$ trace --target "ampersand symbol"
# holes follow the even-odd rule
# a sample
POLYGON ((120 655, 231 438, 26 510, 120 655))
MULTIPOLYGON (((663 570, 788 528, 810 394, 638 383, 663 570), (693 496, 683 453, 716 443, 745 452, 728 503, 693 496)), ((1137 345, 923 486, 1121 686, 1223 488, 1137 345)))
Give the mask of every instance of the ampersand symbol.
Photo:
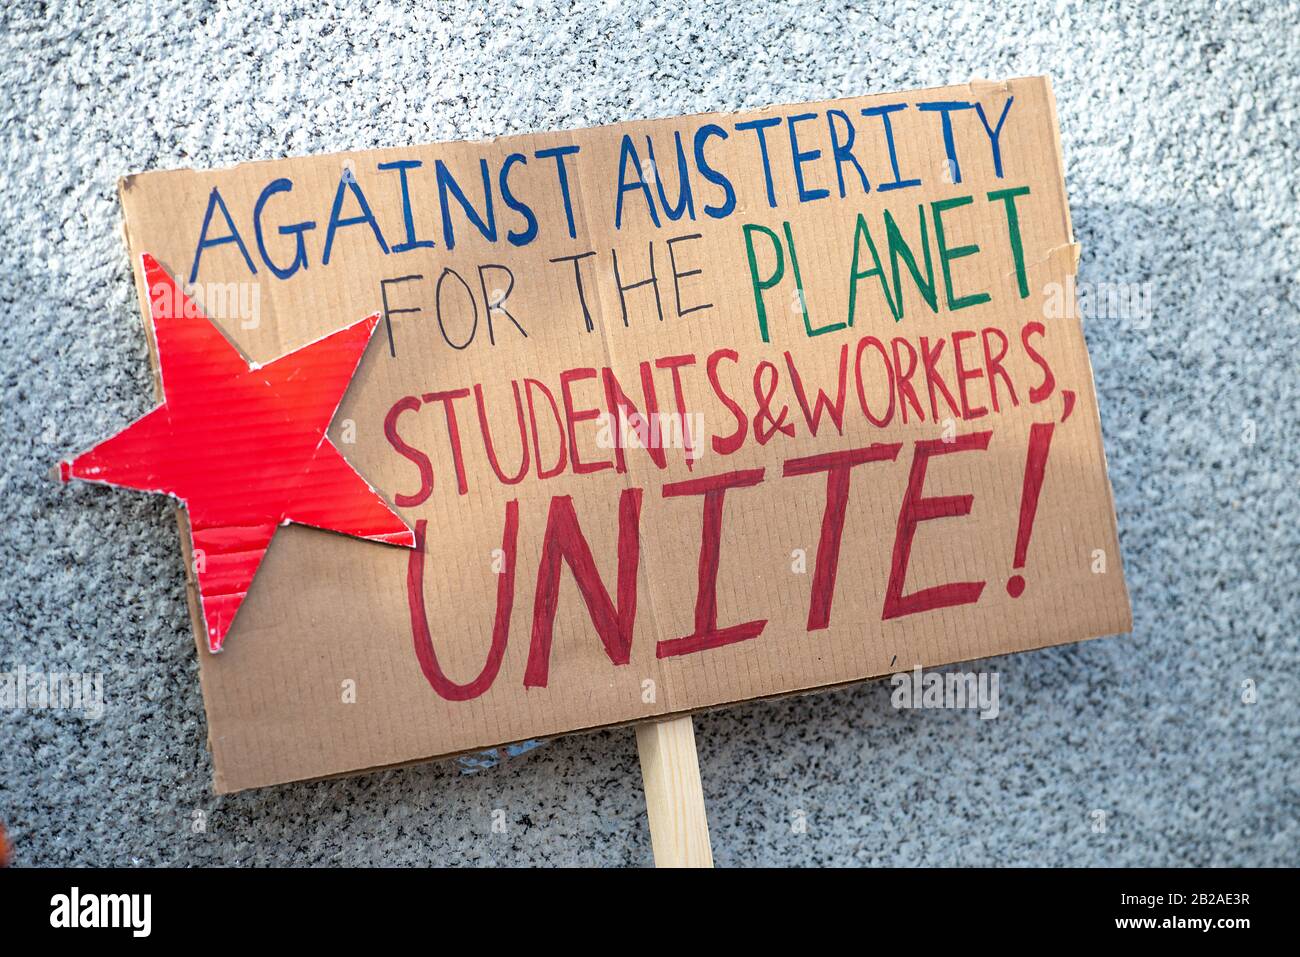
POLYGON ((785 423, 790 408, 783 403, 776 417, 772 416, 772 402, 779 378, 779 370, 769 361, 764 360, 756 367, 753 382, 754 394, 759 406, 758 411, 753 420, 754 435, 760 445, 764 445, 779 431, 791 437, 795 435, 794 425, 785 423), (770 384, 764 385, 764 371, 771 371, 770 384))

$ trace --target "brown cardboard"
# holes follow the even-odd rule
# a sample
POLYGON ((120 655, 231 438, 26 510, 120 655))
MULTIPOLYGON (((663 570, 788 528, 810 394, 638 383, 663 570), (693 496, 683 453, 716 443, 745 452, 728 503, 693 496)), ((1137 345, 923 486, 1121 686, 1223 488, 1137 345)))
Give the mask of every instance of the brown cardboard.
MULTIPOLYGON (((910 669, 1123 632, 1131 626, 1095 396, 1082 330, 1075 318, 1044 318, 1045 289, 1073 273, 1076 261, 1050 84, 1042 77, 768 109, 739 116, 680 117, 585 130, 128 176, 120 186, 133 262, 149 252, 178 278, 189 280, 213 189, 218 189, 257 272, 253 275, 236 242, 204 248, 196 282, 256 284, 260 317, 212 317, 254 362, 268 359, 387 307, 382 324, 330 429, 331 439, 424 538, 423 575, 417 554, 295 526, 277 534, 220 655, 198 652, 218 792, 389 766, 515 741, 844 683, 910 669), (564 415, 560 372, 595 369, 569 382, 574 410, 606 406, 606 366, 637 409, 645 409, 642 361, 695 355, 678 370, 686 409, 702 415, 706 447, 690 469, 683 448, 664 449, 666 469, 641 448, 625 450, 626 469, 538 479, 531 447, 529 474, 508 486, 494 474, 484 450, 474 391, 480 385, 502 472, 521 463, 512 380, 539 381, 564 415), (770 343, 763 343, 744 226, 762 226, 783 243, 788 222, 812 329, 845 320, 857 214, 862 213, 893 285, 883 210, 889 209, 923 270, 917 204, 924 204, 938 312, 933 313, 901 264, 903 319, 896 321, 875 277, 858 281, 853 326, 809 337, 785 249, 785 278, 764 293, 770 343), (895 389, 894 418, 879 428, 861 411, 855 377, 858 344, 875 336, 887 356, 900 336, 916 349, 946 340, 935 366, 956 400, 935 419, 920 357, 912 378, 923 422, 895 389), (559 588, 544 684, 532 624, 552 500, 568 496, 608 600, 603 643, 569 562, 559 558, 559 588), (720 474, 764 469, 762 482, 729 490, 723 499, 715 616, 720 628, 766 621, 758 635, 706 650, 672 642, 692 633, 709 602, 697 603, 705 497, 664 494, 664 487, 720 474), (977 601, 885 618, 897 531, 918 442, 939 443, 919 493, 949 516, 918 522, 902 592, 955 582, 986 582, 977 601), (828 627, 808 629, 828 489, 827 473, 788 461, 854 449, 900 444, 851 469, 828 627), (624 194, 624 223, 614 228, 621 141, 628 134, 673 206, 679 192, 674 132, 681 132, 695 214, 654 226, 639 188, 624 194), (415 650, 429 645, 414 625, 409 585, 421 582, 432 648, 447 683, 466 686, 480 674, 492 646, 498 593, 514 581, 509 633, 494 679, 455 701, 437 692, 415 650), (367 223, 337 229, 328 266, 321 261, 327 226, 341 178, 354 177, 390 250, 409 239, 399 173, 378 164, 419 161, 406 171, 415 238, 437 244, 384 254, 367 223), (489 241, 449 195, 455 249, 446 248, 435 163, 441 160, 470 203, 484 209, 480 160, 487 161, 497 239, 489 241), (626 664, 614 618, 620 612, 619 517, 631 527, 639 488, 637 601, 626 664), (1054 424, 1023 567, 1014 567, 1031 428, 1054 424), (754 368, 770 361, 779 375, 771 404, 795 435, 756 442, 754 368), (309 264, 284 280, 273 276, 259 250, 253 210, 267 185, 284 177, 293 189, 267 193, 263 208, 263 245, 283 270, 294 259, 295 236, 277 227, 315 221, 303 235, 309 264), (980 252, 950 261, 955 297, 987 292, 990 301, 949 309, 931 202, 971 196, 941 214, 948 250, 978 244, 980 252), (837 399, 841 349, 848 346, 842 434, 824 410, 814 438, 789 376, 793 362, 811 407, 821 389, 837 399), (708 166, 729 178, 736 207, 723 219, 705 213, 725 192, 695 166, 695 132, 712 123, 728 133, 703 140, 708 166), (991 403, 984 340, 1007 339, 1003 367, 1019 401, 1013 406, 1000 376, 999 411, 991 403), (709 382, 712 353, 720 388, 745 411, 744 444, 728 455, 713 449, 712 437, 728 437, 738 421, 709 382), (422 398, 445 390, 471 390, 453 402, 463 452, 464 494, 459 493, 444 401, 422 398), (615 248, 624 285, 646 277, 653 242, 663 319, 650 286, 626 291, 626 325, 610 263, 615 248), (862 109, 906 104, 889 115, 901 177, 921 186, 880 191, 894 176, 881 118, 862 109), (527 221, 503 201, 499 172, 537 218, 537 238, 514 246, 527 221), (1029 186, 1016 203, 1023 256, 1017 268, 1004 201, 989 192, 1029 186), (561 201, 557 161, 536 151, 578 145, 566 161, 575 235, 561 201), (771 208, 754 131, 734 126, 778 118, 765 129, 776 205, 771 208), (420 470, 384 432, 428 455, 433 488, 419 505, 420 470), (948 164, 941 112, 919 110, 939 101, 973 104, 949 113, 958 169, 948 164), (831 123, 871 181, 863 194, 855 167, 835 163, 831 123), (830 195, 800 203, 788 118, 795 120, 805 188, 830 195), (970 380, 964 418, 952 349, 958 336, 966 369, 985 373, 970 380), (514 563, 504 562, 506 514, 516 502, 519 529, 514 563), (580 264, 590 332, 574 284, 574 264, 551 261, 592 251, 580 264), (489 332, 484 296, 513 285, 489 332), (975 103, 992 129, 1013 97, 998 135, 1003 176, 975 103), (477 330, 464 349, 469 294, 477 299, 477 330), (668 239, 674 242, 682 308, 713 306, 680 316, 668 239), (445 329, 433 303, 442 275, 445 329), (1007 583, 1020 574, 1026 585, 1018 598, 1007 583)), ((864 395, 878 419, 886 408, 882 352, 864 345, 864 395)), ((573 425, 583 463, 615 459, 599 442, 600 421, 573 425)), ((532 385, 543 461, 556 455, 550 405, 532 385)), ((673 368, 650 369, 662 410, 675 406, 673 368)), ((761 279, 773 265, 769 234, 750 230, 761 279)), ((342 219, 360 214, 345 178, 342 219)), ((229 228, 215 210, 206 237, 226 236, 229 228)))

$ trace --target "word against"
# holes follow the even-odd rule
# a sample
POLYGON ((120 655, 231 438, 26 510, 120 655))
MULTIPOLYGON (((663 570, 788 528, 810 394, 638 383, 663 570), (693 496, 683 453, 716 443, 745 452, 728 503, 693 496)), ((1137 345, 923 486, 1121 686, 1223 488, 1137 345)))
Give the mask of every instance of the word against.
POLYGON ((891 703, 895 709, 979 709, 979 718, 984 719, 996 718, 999 713, 999 674, 995 672, 966 673, 956 672, 923 674, 922 669, 918 664, 912 671, 894 674, 891 681, 894 690, 891 696, 891 703))
POLYGON ((50 923, 53 928, 131 928, 134 938, 148 937, 151 932, 151 894, 81 894, 78 887, 73 886, 69 894, 59 894, 52 897, 50 923))

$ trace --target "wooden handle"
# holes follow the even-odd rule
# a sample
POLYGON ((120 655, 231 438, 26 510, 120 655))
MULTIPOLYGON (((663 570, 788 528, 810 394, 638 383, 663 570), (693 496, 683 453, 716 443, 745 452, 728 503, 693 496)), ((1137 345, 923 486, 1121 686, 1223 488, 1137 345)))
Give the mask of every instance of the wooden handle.
POLYGON ((693 728, 692 717, 688 716, 637 725, 636 734, 645 792, 652 844, 656 867, 713 867, 713 862, 693 728))

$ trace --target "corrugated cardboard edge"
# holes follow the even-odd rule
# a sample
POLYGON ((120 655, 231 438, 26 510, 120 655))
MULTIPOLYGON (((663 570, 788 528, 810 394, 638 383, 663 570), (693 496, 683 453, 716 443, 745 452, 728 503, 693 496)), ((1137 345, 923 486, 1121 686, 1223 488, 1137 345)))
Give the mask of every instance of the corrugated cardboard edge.
MULTIPOLYGON (((831 693, 882 680, 896 673, 910 671, 915 662, 904 665, 901 661, 895 670, 836 683, 738 699, 709 706, 670 711, 640 719, 593 725, 565 731, 561 736, 565 737, 602 731, 629 728, 648 722, 660 722, 679 717, 711 713, 744 704, 777 702, 786 699, 831 693)), ((344 779, 355 776, 414 767, 437 761, 451 761, 460 756, 477 753, 492 748, 505 748, 538 738, 523 738, 504 742, 490 740, 452 753, 437 753, 402 761, 288 781, 269 781, 235 788, 226 786, 218 772, 214 780, 214 792, 219 795, 231 794, 271 787, 287 787, 303 783, 344 779)), ((1049 641, 1004 654, 1022 655, 1062 646, 1049 641)), ((934 670, 948 669, 975 661, 990 660, 986 658, 971 658, 945 663, 934 670)), ((1096 635, 1079 639, 1068 644, 1094 641, 1112 636, 1096 635)))
MULTIPOLYGON (((1102 473, 1108 502, 1111 527, 1118 553, 1115 558, 1119 573, 1120 587, 1124 597, 1125 626, 1122 633, 1131 633, 1133 626, 1132 604, 1123 570, 1122 543, 1119 534, 1117 513, 1100 416, 1100 397, 1096 385, 1096 377, 1085 336, 1083 358, 1096 400, 1090 422, 1101 455, 1102 473)), ((1034 78, 1042 83, 1049 108, 1059 186, 1063 200, 1062 207, 1065 220, 1065 230, 1074 250, 1068 276, 1077 276, 1081 249, 1076 239, 1072 224, 1069 196, 1065 181, 1063 152, 1057 103, 1050 77, 1044 75, 1034 78)), ((1083 336, 1083 318, 1079 317, 1080 333, 1083 336)))
MULTIPOLYGON (((154 339, 148 290, 130 234, 130 227, 124 216, 121 228, 140 310, 139 314, 144 329, 150 364, 155 403, 162 403, 164 396, 156 343, 154 339)), ((178 504, 174 510, 180 542, 186 583, 185 589, 192 633, 197 654, 208 653, 206 633, 197 583, 193 570, 192 540, 186 510, 178 504)), ((124 191, 130 188, 131 175, 118 179, 119 202, 125 214, 124 191)), ((207 714, 207 690, 204 684, 203 668, 197 667, 204 706, 205 725, 207 714)), ((214 791, 219 794, 232 792, 222 789, 221 775, 214 765, 214 791)), ((210 737, 206 743, 210 754, 212 750, 210 737)))

